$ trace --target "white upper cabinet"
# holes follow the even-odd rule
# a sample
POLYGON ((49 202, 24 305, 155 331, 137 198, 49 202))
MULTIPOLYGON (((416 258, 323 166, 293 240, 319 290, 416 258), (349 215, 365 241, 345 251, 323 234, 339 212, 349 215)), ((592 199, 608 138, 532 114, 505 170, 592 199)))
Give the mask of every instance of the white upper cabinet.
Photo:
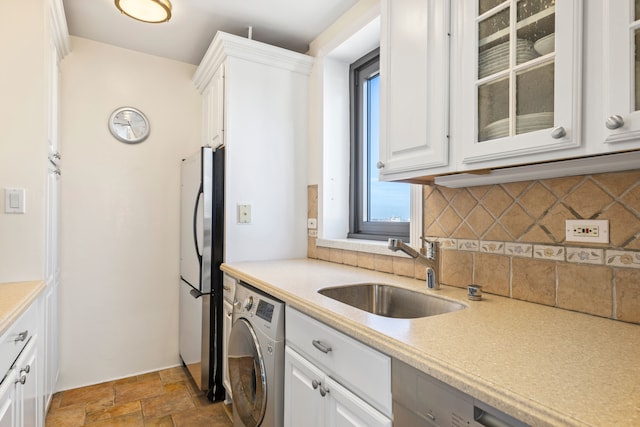
POLYGON ((224 64, 218 68, 213 76, 209 85, 203 94, 202 100, 203 102, 203 136, 204 138, 203 145, 208 145, 214 148, 224 145, 224 109, 225 95, 224 72, 225 69, 224 64))
POLYGON ((396 180, 428 174, 450 171, 449 160, 448 123, 449 111, 449 44, 450 6, 449 1, 426 0, 382 0, 380 71, 381 87, 381 124, 379 161, 380 178, 384 180, 396 180))
POLYGON ((578 155, 581 146, 582 50, 582 26, 583 16, 581 0, 458 0, 455 4, 454 44, 453 53, 452 143, 456 148, 457 170, 470 170, 551 160, 578 155))
POLYGON ((602 14, 604 22, 603 39, 604 56, 602 62, 604 66, 603 74, 604 86, 604 110, 601 125, 605 133, 604 143, 606 151, 616 151, 632 148, 638 148, 640 136, 640 0, 609 0, 602 3, 602 14))

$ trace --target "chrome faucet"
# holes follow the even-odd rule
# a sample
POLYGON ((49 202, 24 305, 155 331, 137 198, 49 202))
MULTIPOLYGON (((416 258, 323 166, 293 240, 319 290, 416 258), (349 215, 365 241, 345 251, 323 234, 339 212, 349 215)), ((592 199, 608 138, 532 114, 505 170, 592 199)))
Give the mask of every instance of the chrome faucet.
POLYGON ((427 270, 427 276, 426 280, 427 284, 427 288, 436 290, 440 289, 438 261, 437 257, 438 243, 434 241, 425 241, 426 251, 426 255, 422 254, 403 242, 401 239, 390 238, 388 241, 388 249, 394 252, 400 250, 414 259, 426 266, 427 270))

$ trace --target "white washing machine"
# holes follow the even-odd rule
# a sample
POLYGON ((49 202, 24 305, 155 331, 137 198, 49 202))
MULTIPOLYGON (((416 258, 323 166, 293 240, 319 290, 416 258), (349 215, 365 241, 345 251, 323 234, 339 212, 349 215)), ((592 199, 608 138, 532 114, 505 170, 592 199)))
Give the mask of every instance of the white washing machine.
POLYGON ((227 359, 233 399, 234 427, 281 427, 283 423, 284 371, 284 346, 285 342, 284 319, 284 303, 240 281, 236 287, 233 312, 233 324, 229 338, 227 359))

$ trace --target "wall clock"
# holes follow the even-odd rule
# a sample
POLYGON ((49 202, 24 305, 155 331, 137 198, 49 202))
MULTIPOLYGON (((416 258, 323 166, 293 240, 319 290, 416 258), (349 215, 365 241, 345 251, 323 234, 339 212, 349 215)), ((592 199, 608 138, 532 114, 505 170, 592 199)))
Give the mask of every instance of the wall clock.
POLYGON ((131 107, 122 107, 115 110, 111 115, 108 122, 108 126, 111 133, 115 138, 122 142, 132 144, 142 142, 149 136, 150 130, 149 122, 146 116, 138 109, 131 107))

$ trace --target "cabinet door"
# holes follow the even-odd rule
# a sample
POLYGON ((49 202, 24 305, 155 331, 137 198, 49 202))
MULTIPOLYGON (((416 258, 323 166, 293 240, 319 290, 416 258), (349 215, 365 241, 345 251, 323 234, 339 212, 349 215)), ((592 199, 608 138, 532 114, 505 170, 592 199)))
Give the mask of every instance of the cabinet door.
POLYGON ((324 410, 325 401, 318 390, 324 380, 324 373, 289 347, 286 347, 285 360, 284 427, 296 427, 300 426, 317 427, 325 425, 324 410), (319 385, 314 389, 314 380, 319 385))
POLYGON ((602 125, 605 132, 605 141, 608 145, 607 149, 611 151, 633 148, 640 148, 640 93, 640 2, 635 0, 612 0, 603 2, 604 32, 604 51, 607 55, 603 58, 604 72, 604 79, 605 115, 602 119, 602 125), (632 144, 624 144, 633 140, 632 144))
POLYGON ((58 326, 58 322, 57 318, 58 314, 57 306, 58 302, 58 288, 57 283, 47 287, 44 299, 44 333, 42 338, 44 339, 44 347, 43 366, 44 370, 43 399, 44 411, 49 405, 54 392, 58 376, 58 350, 57 346, 58 326))
POLYGON ((42 413, 40 399, 41 388, 39 383, 40 377, 37 353, 37 336, 33 336, 19 357, 16 361, 14 366, 17 372, 15 379, 15 395, 17 404, 15 413, 17 426, 26 426, 42 427, 42 413))
POLYGON ((48 66, 48 93, 47 108, 48 112, 47 121, 47 134, 49 154, 57 153, 59 149, 58 145, 59 141, 59 99, 60 77, 60 69, 58 61, 58 52, 53 41, 49 39, 48 66))
POLYGON ((330 378, 326 378, 326 387, 328 391, 326 395, 327 400, 327 413, 326 418, 328 426, 353 427, 390 427, 392 424, 391 420, 330 378))
MULTIPOLYGON (((15 405, 16 407, 15 398, 15 389, 14 385, 15 377, 15 369, 11 369, 0 386, 0 427, 16 427, 16 423, 14 419, 15 405)), ((4 375, 3 371, 0 375, 4 375)))
POLYGON ((203 125, 204 145, 208 145, 215 148, 224 144, 224 108, 225 96, 224 73, 224 65, 221 65, 213 76, 209 86, 203 94, 203 125))
POLYGON ((402 179, 449 170, 448 116, 449 108, 449 1, 425 0, 405 0, 401 1, 383 0, 382 5, 382 20, 380 60, 381 98, 381 126, 379 159, 380 177, 385 180, 402 179))
POLYGON ((229 375, 227 358, 228 354, 228 344, 230 332, 231 332, 233 307, 231 303, 225 299, 223 302, 223 382, 227 395, 227 402, 232 398, 232 393, 229 375))
POLYGON ((454 144, 460 147, 460 170, 478 169, 483 167, 506 166, 567 157, 572 149, 581 147, 581 84, 582 0, 457 0, 455 13, 459 37, 454 48, 456 54, 454 62, 454 144))

